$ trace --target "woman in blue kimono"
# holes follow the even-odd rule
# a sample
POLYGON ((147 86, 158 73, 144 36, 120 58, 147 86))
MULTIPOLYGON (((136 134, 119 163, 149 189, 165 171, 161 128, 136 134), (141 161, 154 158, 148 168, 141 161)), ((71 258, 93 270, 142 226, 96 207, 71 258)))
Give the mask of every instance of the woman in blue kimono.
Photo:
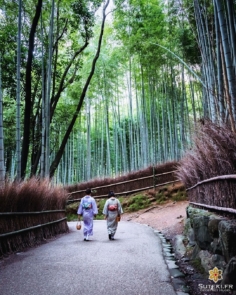
POLYGON ((120 217, 123 212, 122 207, 119 200, 116 197, 115 199, 115 195, 113 191, 110 191, 108 195, 110 197, 105 203, 103 210, 103 214, 105 215, 105 219, 107 220, 107 224, 108 236, 110 240, 114 240, 114 236, 116 232, 118 224, 118 220, 117 217, 121 218, 120 217))
POLYGON ((78 220, 80 221, 81 216, 82 216, 84 224, 83 232, 84 236, 84 241, 88 241, 89 240, 89 236, 92 236, 93 234, 93 219, 98 213, 98 211, 96 203, 94 198, 92 197, 91 196, 91 189, 87 189, 86 191, 86 195, 82 198, 77 212, 78 216, 78 220))

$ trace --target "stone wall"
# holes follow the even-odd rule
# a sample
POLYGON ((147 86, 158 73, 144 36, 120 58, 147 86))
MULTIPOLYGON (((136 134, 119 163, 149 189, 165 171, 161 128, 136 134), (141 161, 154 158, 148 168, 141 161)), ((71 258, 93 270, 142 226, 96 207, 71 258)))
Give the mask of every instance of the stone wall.
POLYGON ((207 274, 216 267, 217 269, 222 271, 222 277, 221 284, 233 284, 235 290, 236 288, 236 221, 207 211, 189 206, 187 208, 185 224, 183 236, 176 237, 175 252, 178 255, 187 257, 191 260, 199 260, 200 263, 206 274, 207 274))

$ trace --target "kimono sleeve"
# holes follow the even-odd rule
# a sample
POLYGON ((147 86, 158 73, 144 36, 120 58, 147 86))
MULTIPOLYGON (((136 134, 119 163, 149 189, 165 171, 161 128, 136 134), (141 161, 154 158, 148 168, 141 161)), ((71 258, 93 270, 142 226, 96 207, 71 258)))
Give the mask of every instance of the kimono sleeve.
POLYGON ((93 214, 96 215, 98 214, 98 211, 96 202, 94 198, 93 197, 92 204, 93 214))
POLYGON ((82 205, 83 201, 83 198, 82 198, 79 206, 77 212, 77 214, 82 215, 83 211, 82 205))
POLYGON ((119 215, 123 213, 123 210, 121 204, 119 200, 117 200, 118 202, 118 213, 119 215))
POLYGON ((108 200, 106 200, 103 210, 103 212, 102 213, 107 216, 108 214, 108 200))

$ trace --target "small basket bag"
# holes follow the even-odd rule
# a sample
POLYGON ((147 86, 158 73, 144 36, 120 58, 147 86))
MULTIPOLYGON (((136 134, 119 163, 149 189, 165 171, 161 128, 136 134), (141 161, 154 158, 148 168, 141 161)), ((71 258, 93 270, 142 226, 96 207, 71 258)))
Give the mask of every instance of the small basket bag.
POLYGON ((81 222, 77 222, 76 227, 77 230, 80 230, 81 228, 81 222))

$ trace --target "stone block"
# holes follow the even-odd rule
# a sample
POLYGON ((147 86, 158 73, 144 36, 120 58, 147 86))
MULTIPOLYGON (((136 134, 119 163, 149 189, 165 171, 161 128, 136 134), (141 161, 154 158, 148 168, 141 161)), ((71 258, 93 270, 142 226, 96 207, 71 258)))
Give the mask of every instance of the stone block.
POLYGON ((215 238, 211 243, 211 246, 210 251, 214 254, 222 255, 222 249, 221 244, 219 238, 215 238))
POLYGON ((220 222, 221 220, 222 222, 222 218, 216 218, 212 217, 214 218, 211 217, 209 221, 208 226, 209 234, 211 235, 212 239, 217 238, 219 238, 219 233, 218 226, 220 222))
POLYGON ((230 259, 231 258, 235 256, 236 256, 236 222, 232 220, 227 220, 229 221, 224 220, 219 223, 219 238, 222 250, 222 253, 224 257, 226 262, 228 263, 230 259))
POLYGON ((225 270, 223 274, 223 278, 222 282, 223 286, 225 284, 233 285, 233 289, 236 290, 236 279, 235 281, 236 275, 236 257, 232 257, 227 265, 225 270))
POLYGON ((202 215, 204 216, 198 216, 193 218, 193 227, 195 239, 198 245, 202 250, 206 250, 210 249, 211 245, 212 239, 209 232, 208 227, 209 220, 209 216, 208 216, 202 215))

